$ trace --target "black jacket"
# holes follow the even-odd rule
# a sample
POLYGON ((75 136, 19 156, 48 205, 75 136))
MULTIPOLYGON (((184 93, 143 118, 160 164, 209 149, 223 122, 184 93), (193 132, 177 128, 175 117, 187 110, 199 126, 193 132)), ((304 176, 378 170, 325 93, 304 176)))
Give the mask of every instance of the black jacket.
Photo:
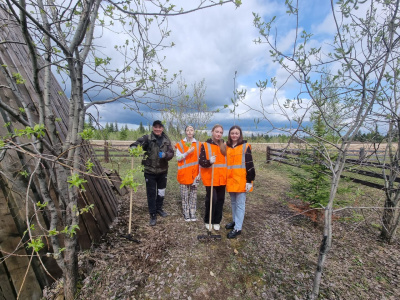
POLYGON ((145 153, 144 159, 141 161, 144 166, 144 172, 146 173, 155 174, 168 173, 168 161, 172 159, 174 155, 174 150, 172 146, 171 142, 167 135, 163 132, 161 136, 157 137, 153 132, 149 135, 145 135, 140 138, 136 141, 130 145, 131 147, 141 145, 145 153), (159 158, 159 152, 165 152, 165 158, 159 158))

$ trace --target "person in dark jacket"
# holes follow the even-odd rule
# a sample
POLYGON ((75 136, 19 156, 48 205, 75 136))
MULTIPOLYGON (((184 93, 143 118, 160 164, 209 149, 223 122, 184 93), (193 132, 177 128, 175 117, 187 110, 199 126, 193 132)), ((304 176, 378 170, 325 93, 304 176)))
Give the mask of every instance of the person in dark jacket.
POLYGON ((144 166, 144 175, 146 182, 146 186, 148 206, 150 217, 150 226, 156 226, 157 214, 165 218, 169 214, 163 210, 163 206, 167 182, 168 166, 168 161, 172 159, 174 155, 174 150, 170 140, 164 132, 164 126, 160 120, 153 121, 153 130, 151 134, 143 136, 129 146, 132 147, 136 147, 140 144, 145 152, 144 160, 143 158, 142 163, 144 166))

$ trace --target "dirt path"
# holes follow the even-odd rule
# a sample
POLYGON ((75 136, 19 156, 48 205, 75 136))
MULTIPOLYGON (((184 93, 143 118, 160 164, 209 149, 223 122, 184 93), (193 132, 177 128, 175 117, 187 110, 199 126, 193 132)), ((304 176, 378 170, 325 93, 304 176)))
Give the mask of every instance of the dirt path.
MULTIPOLYGON (((288 203, 297 204, 286 197, 286 192, 289 188, 285 173, 278 166, 264 165, 261 155, 258 164, 255 191, 248 196, 243 234, 234 240, 227 240, 225 228, 221 228, 222 240, 210 243, 197 242, 197 235, 206 233, 202 220, 203 212, 204 187, 200 186, 198 196, 198 222, 183 222, 178 191, 171 172, 167 190, 165 209, 171 214, 166 218, 159 218, 156 227, 148 226, 148 215, 144 188, 135 195, 133 225, 133 234, 142 241, 139 245, 119 237, 127 231, 129 195, 121 199, 120 216, 111 231, 93 251, 82 253, 80 260, 80 272, 84 279, 79 299, 305 299, 312 285, 319 242, 321 238, 321 228, 306 217, 297 214, 288 208, 288 203)), ((363 223, 335 222, 333 247, 330 253, 321 288, 321 299, 396 299, 400 292, 400 244, 388 246, 376 241, 377 231, 363 223)), ((226 196, 222 226, 231 220, 229 195, 226 196)))

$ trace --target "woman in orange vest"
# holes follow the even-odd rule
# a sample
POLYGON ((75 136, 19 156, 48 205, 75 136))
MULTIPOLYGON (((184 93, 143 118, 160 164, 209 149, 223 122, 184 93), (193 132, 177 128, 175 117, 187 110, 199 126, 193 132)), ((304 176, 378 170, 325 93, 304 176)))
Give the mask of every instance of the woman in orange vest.
POLYGON ((244 218, 245 210, 246 193, 252 191, 253 186, 253 182, 255 178, 255 171, 251 151, 251 146, 244 140, 241 128, 235 125, 230 128, 228 136, 227 147, 227 180, 226 189, 229 193, 231 198, 232 214, 233 221, 225 225, 226 229, 233 229, 227 234, 227 238, 231 239, 236 237, 241 234, 242 226, 244 218))
POLYGON ((175 145, 176 151, 176 155, 178 162, 177 180, 180 184, 180 190, 182 201, 183 214, 185 221, 197 221, 196 217, 197 195, 197 187, 200 181, 198 157, 199 157, 200 145, 194 137, 194 127, 190 125, 185 128, 186 137, 175 145))
POLYGON ((205 213, 204 220, 206 228, 210 231, 209 224, 209 218, 211 218, 211 223, 215 231, 220 229, 220 223, 222 219, 222 214, 225 195, 226 177, 227 172, 226 165, 226 146, 222 138, 223 132, 223 127, 217 123, 212 129, 212 138, 203 143, 201 146, 199 161, 201 168, 201 177, 203 184, 206 188, 205 209, 205 213), (213 178, 213 199, 211 216, 209 215, 211 192, 211 181, 213 178), (214 175, 212 179, 212 166, 214 163, 214 175))

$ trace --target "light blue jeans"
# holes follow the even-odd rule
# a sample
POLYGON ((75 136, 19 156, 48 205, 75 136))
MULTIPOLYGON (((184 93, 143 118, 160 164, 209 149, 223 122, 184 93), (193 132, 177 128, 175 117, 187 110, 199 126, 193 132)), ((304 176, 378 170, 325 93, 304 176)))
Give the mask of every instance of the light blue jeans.
POLYGON ((235 222, 235 226, 234 229, 237 230, 242 230, 242 228, 245 212, 246 192, 238 193, 234 192, 230 192, 231 201, 232 213, 233 222, 235 222))

